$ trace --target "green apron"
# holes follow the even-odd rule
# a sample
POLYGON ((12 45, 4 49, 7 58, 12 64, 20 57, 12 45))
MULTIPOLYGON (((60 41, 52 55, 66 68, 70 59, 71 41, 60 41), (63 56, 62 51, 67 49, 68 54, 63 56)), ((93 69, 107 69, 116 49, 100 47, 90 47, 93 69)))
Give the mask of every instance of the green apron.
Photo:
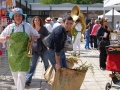
POLYGON ((28 53, 27 48, 28 43, 29 39, 29 38, 25 31, 24 24, 23 26, 23 32, 14 32, 14 28, 13 26, 12 33, 10 35, 10 40, 9 38, 10 42, 10 43, 8 47, 8 55, 9 65, 12 72, 27 72, 29 70, 30 64, 30 58, 25 55, 28 53))
POLYGON ((73 43, 75 42, 76 37, 78 33, 78 32, 82 32, 81 31, 77 31, 75 28, 73 35, 74 36, 73 43))

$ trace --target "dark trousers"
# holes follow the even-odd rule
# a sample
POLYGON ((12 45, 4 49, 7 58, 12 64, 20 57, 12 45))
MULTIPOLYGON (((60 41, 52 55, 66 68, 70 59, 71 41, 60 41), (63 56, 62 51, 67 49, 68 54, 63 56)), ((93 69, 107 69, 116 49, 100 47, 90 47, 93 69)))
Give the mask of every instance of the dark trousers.
POLYGON ((106 61, 107 55, 105 47, 99 47, 100 54, 99 57, 100 67, 106 68, 106 61))
POLYGON ((98 48, 97 41, 97 37, 96 36, 92 36, 92 37, 94 40, 94 48, 98 48))
POLYGON ((91 34, 90 39, 90 45, 92 49, 93 47, 93 36, 91 34))

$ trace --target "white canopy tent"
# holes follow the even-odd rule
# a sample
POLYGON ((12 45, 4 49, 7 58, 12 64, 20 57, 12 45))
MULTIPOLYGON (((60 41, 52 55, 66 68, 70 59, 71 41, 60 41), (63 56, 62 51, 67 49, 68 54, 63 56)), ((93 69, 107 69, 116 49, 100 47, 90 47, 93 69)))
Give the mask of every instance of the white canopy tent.
MULTIPOLYGON (((113 10, 112 8, 109 12, 105 13, 105 17, 110 16, 112 16, 113 10)), ((114 14, 115 16, 119 16, 120 18, 120 13, 116 10, 114 8, 114 14)), ((102 15, 97 16, 100 17, 100 18, 104 16, 102 15)))
POLYGON ((104 0, 104 7, 120 7, 120 0, 104 0))
MULTIPOLYGON (((113 9, 111 10, 105 14, 105 17, 109 19, 108 20, 112 21, 113 11, 114 10, 114 28, 115 30, 116 21, 120 21, 120 13, 114 9, 113 9)), ((100 18, 104 17, 104 15, 99 15, 98 18, 100 18)))
POLYGON ((116 19, 119 20, 119 18, 120 16, 117 15, 116 17, 115 14, 116 12, 114 11, 114 7, 120 7, 120 0, 104 0, 104 16, 105 16, 105 7, 113 7, 112 15, 111 15, 111 19, 113 24, 112 25, 114 28, 115 29, 115 21, 116 21, 116 19), (118 19, 117 18, 118 18, 118 19))

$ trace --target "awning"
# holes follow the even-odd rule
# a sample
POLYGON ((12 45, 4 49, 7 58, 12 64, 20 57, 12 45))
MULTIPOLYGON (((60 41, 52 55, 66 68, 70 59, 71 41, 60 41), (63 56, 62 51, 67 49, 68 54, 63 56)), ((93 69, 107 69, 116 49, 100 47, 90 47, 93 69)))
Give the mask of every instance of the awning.
MULTIPOLYGON (((31 5, 31 9, 34 10, 71 10, 72 8, 75 4, 68 3, 60 4, 47 4, 33 3, 28 3, 31 5)), ((103 10, 103 4, 93 4, 95 5, 87 4, 79 4, 80 8, 80 10, 87 10, 87 5, 88 7, 88 9, 91 10, 95 10, 99 11, 103 10)))
POLYGON ((104 7, 120 7, 120 0, 104 0, 104 7))

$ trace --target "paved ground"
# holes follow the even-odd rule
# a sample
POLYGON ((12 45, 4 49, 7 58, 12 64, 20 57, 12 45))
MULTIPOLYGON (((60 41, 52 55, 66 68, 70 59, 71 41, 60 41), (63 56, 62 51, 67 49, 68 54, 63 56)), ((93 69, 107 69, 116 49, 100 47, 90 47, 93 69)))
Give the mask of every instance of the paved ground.
MULTIPOLYGON (((94 73, 95 71, 94 75, 92 74, 90 70, 89 69, 86 75, 85 79, 80 89, 81 90, 105 90, 105 87, 106 83, 111 81, 111 78, 108 77, 108 74, 112 73, 109 71, 101 71, 99 68, 99 61, 98 57, 99 53, 97 50, 85 50, 84 48, 84 44, 82 44, 81 47, 82 51, 81 49, 81 55, 80 59, 84 62, 88 61, 87 62, 88 64, 91 63, 94 67, 94 73)), ((6 55, 7 57, 7 53, 8 52, 4 51, 3 55, 0 60, 0 90, 15 90, 15 89, 12 77, 11 78, 11 74, 9 70, 7 58, 6 55)), ((33 80, 30 86, 25 89, 26 90, 50 90, 50 85, 46 83, 43 77, 44 70, 43 63, 42 64, 39 60, 36 71, 34 75, 33 80)), ((112 90, 117 90, 113 88, 114 89, 109 89, 112 90)), ((79 62, 80 64, 80 61, 79 62)))

